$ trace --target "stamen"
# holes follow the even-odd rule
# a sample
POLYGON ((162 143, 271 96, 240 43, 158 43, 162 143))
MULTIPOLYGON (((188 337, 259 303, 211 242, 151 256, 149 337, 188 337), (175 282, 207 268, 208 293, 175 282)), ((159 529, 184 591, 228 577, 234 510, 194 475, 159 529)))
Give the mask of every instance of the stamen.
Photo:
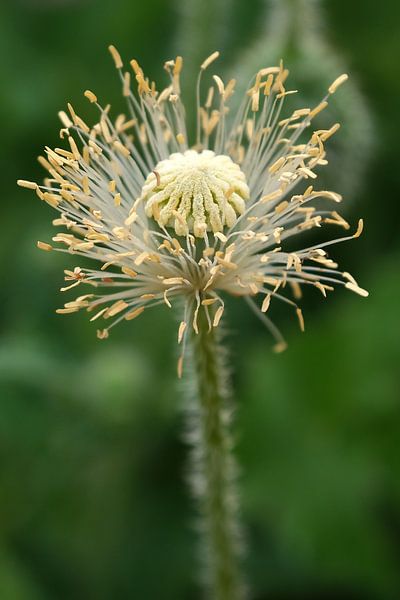
POLYGON ((17 181, 17 185, 21 187, 29 189, 36 190, 38 186, 37 183, 25 180, 20 179, 18 180, 17 181))
POLYGON ((224 311, 224 307, 223 305, 219 307, 216 312, 213 321, 213 327, 218 327, 220 321, 222 317, 224 311))
POLYGON ((50 251, 54 248, 49 244, 44 242, 38 241, 37 243, 37 247, 42 250, 46 251, 50 251))
POLYGON ((220 54, 218 51, 214 51, 201 65, 201 70, 204 70, 208 68, 208 66, 218 58, 220 54))
POLYGON ((348 80, 348 76, 347 74, 343 74, 337 78, 331 85, 328 89, 328 90, 330 94, 334 94, 338 88, 340 86, 346 81, 348 80))
POLYGON ((89 100, 91 103, 95 103, 97 102, 97 98, 95 94, 91 91, 90 90, 86 90, 84 93, 84 96, 89 99, 89 100))
MULTIPOLYGON (((315 108, 300 108, 286 115, 281 112, 286 96, 295 92, 284 87, 288 72, 282 65, 261 69, 254 77, 235 119, 230 123, 227 103, 233 92, 236 80, 232 79, 225 85, 219 75, 213 75, 213 84, 202 99, 201 82, 205 70, 220 56, 216 51, 201 63, 196 89, 196 133, 191 151, 180 87, 183 62, 180 56, 164 63, 171 82, 159 92, 135 59, 130 62, 133 71, 124 74, 122 59, 115 47, 110 45, 109 50, 119 74, 130 114, 109 119, 110 106, 99 107, 100 119, 90 128, 68 103, 68 112, 58 113, 62 124, 60 137, 70 145, 65 148, 46 148, 46 156, 37 159, 49 173, 42 186, 28 180, 18 180, 18 185, 35 191, 36 195, 60 212, 53 224, 68 229, 52 237, 61 247, 38 241, 37 248, 75 254, 100 262, 96 270, 76 268, 65 272, 66 291, 80 285, 96 287, 96 294, 87 294, 65 304, 57 313, 68 314, 84 309, 95 313, 90 320, 113 319, 110 327, 97 331, 99 339, 106 339, 112 326, 123 320, 133 320, 148 307, 164 304, 171 309, 171 300, 181 297, 186 308, 177 332, 182 351, 178 364, 178 376, 182 375, 185 344, 190 328, 199 332, 199 310, 204 311, 209 328, 218 326, 225 308, 219 292, 243 297, 276 338, 276 352, 287 347, 280 333, 266 315, 273 297, 294 306, 300 326, 304 330, 303 314, 295 302, 284 295, 288 287, 297 301, 301 296, 300 284, 313 286, 325 296, 337 284, 364 297, 368 295, 348 272, 338 273, 336 264, 322 248, 360 236, 363 224, 361 220, 354 235, 288 251, 282 246, 287 239, 315 227, 332 224, 348 229, 350 225, 335 211, 309 205, 314 199, 325 198, 338 203, 343 199, 336 192, 315 190, 310 185, 303 193, 291 194, 298 181, 316 178, 315 167, 327 164, 324 144, 339 128, 339 123, 303 136, 312 119, 327 107, 327 100, 348 78, 343 74, 331 84, 325 97, 315 108), (137 85, 132 90, 131 81, 135 77, 137 85)), ((92 103, 97 104, 97 96, 87 89, 83 95, 92 103)))
POLYGON ((115 64, 115 66, 118 70, 119 69, 123 67, 123 63, 120 55, 116 48, 112 45, 111 44, 108 48, 111 54, 115 64))

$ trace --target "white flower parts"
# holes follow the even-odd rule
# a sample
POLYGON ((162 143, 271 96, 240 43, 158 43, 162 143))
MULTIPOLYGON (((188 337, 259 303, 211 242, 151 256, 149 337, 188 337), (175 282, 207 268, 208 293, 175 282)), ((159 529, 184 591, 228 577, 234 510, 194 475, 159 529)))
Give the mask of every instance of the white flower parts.
POLYGON ((45 242, 37 242, 40 249, 64 251, 77 257, 92 259, 99 267, 79 267, 64 272, 69 284, 62 291, 85 284, 89 291, 66 304, 58 313, 72 313, 85 308, 93 320, 103 319, 108 325, 98 330, 98 338, 105 338, 117 322, 133 319, 149 308, 162 304, 170 308, 179 297, 184 307, 177 340, 184 345, 178 367, 181 374, 185 339, 191 327, 197 333, 199 311, 204 310, 210 328, 218 326, 224 309, 223 293, 243 296, 276 337, 278 351, 286 346, 278 330, 265 314, 273 297, 294 306, 302 329, 305 325, 298 303, 302 285, 312 285, 324 295, 337 283, 363 296, 368 295, 348 272, 340 272, 324 248, 334 243, 360 236, 362 221, 353 235, 290 251, 285 248, 288 240, 307 230, 329 224, 349 229, 349 224, 334 210, 328 210, 315 201, 321 198, 335 204, 342 200, 338 193, 314 189, 315 169, 327 163, 324 144, 338 129, 339 125, 309 132, 312 121, 328 104, 328 99, 347 78, 344 74, 330 86, 327 96, 315 107, 298 109, 284 118, 281 113, 286 96, 293 93, 284 87, 288 72, 282 65, 263 69, 257 73, 236 115, 230 116, 228 102, 234 92, 235 80, 225 83, 216 74, 206 94, 202 98, 201 77, 219 55, 215 52, 201 64, 197 90, 197 124, 194 144, 189 141, 180 89, 181 56, 164 64, 171 81, 160 93, 135 60, 130 62, 137 89, 132 92, 130 71, 124 71, 121 57, 113 46, 109 48, 119 72, 130 115, 111 118, 109 105, 102 109, 93 91, 84 94, 99 110, 99 121, 90 128, 68 104, 69 114, 59 113, 62 121, 61 138, 68 140, 68 148, 46 148, 46 156, 38 158, 49 174, 43 185, 19 179, 20 186, 34 189, 39 197, 57 210, 59 215, 52 223, 65 229, 53 237, 56 247, 45 242))

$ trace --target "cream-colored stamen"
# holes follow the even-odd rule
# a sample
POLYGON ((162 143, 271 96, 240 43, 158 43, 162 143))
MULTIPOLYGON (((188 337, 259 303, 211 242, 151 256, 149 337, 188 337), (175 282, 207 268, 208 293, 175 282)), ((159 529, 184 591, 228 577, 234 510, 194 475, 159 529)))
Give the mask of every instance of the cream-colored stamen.
POLYGON ((142 190, 141 199, 146 202, 146 215, 155 219, 160 226, 173 227, 178 236, 193 232, 196 237, 203 237, 206 231, 221 232, 225 226, 231 227, 245 210, 245 202, 249 196, 249 190, 245 176, 238 165, 225 155, 217 155, 212 151, 206 150, 199 153, 193 150, 189 150, 183 153, 174 153, 167 159, 159 162, 148 176, 142 190))

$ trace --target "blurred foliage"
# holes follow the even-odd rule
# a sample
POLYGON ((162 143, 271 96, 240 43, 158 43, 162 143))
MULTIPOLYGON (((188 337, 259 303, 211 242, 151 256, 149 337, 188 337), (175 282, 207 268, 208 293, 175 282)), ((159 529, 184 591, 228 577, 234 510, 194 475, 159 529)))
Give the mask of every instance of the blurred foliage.
MULTIPOLYGON (((195 545, 192 508, 182 480, 187 450, 181 440, 181 401, 175 375, 175 324, 166 308, 142 317, 129 326, 116 328, 108 341, 98 342, 92 325, 81 315, 60 318, 53 310, 63 302, 57 289, 61 284, 65 257, 36 252, 35 240, 51 238, 52 210, 14 186, 17 178, 39 179, 42 175, 33 158, 45 144, 57 145, 57 112, 70 99, 84 116, 89 109, 80 92, 93 88, 101 99, 122 109, 119 84, 105 46, 113 41, 125 57, 136 56, 153 77, 162 76, 162 62, 178 50, 188 55, 188 92, 200 59, 218 47, 226 52, 220 63, 224 72, 245 71, 249 55, 261 49, 266 63, 273 41, 265 23, 271 28, 271 6, 260 0, 238 0, 134 3, 123 0, 4 0, 0 6, 0 47, 3 193, 0 250, 1 269, 0 414, 0 598, 6 600, 105 600, 110 598, 189 599, 200 598, 195 579, 195 545)), ((368 105, 374 124, 374 142, 358 142, 351 151, 358 160, 374 149, 366 170, 358 170, 362 185, 354 188, 347 216, 353 222, 360 213, 366 218, 366 233, 360 240, 339 247, 334 255, 372 292, 368 301, 340 291, 325 301, 310 292, 304 300, 307 333, 299 334, 292 313, 274 306, 274 316, 288 337, 289 351, 277 357, 271 353, 272 340, 241 302, 229 302, 229 334, 239 407, 237 422, 238 453, 243 470, 241 485, 249 548, 248 569, 255 600, 329 599, 396 600, 400 595, 400 552, 399 415, 398 268, 400 252, 396 219, 386 217, 397 201, 400 173, 392 167, 393 152, 397 151, 399 78, 394 78, 394 59, 399 53, 398 24, 400 9, 396 0, 388 0, 377 8, 373 0, 331 1, 323 6, 326 28, 315 30, 324 49, 318 76, 314 82, 295 45, 284 53, 295 78, 299 67, 308 102, 318 102, 333 65, 344 63, 357 84, 357 106, 347 106, 345 95, 336 94, 333 104, 342 120, 344 137, 356 127, 357 107, 368 105)), ((346 185, 335 158, 330 166, 342 192, 346 185)), ((298 27, 306 25, 300 10, 292 15, 298 27)))
MULTIPOLYGON (((264 26, 259 35, 238 60, 233 70, 238 76, 241 83, 239 90, 244 94, 249 74, 257 72, 268 61, 278 65, 280 59, 284 59, 284 64, 291 66, 288 87, 299 91, 291 101, 297 106, 314 107, 317 99, 322 99, 329 85, 340 74, 348 71, 347 65, 329 41, 329 30, 326 25, 321 0, 265 0, 264 26)), ((321 170, 321 184, 329 189, 335 189, 351 197, 357 191, 369 162, 370 155, 373 148, 373 130, 371 115, 366 101, 357 84, 357 78, 352 75, 346 86, 333 98, 327 111, 318 118, 316 127, 324 128, 327 123, 342 122, 346 125, 330 143, 330 168, 321 170)))

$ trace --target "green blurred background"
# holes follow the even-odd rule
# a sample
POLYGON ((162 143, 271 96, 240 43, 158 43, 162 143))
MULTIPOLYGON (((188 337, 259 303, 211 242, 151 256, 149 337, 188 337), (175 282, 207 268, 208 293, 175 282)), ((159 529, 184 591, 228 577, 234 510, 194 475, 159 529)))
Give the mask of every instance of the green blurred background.
POLYGON ((162 62, 181 51, 186 58, 187 94, 201 60, 216 48, 225 51, 218 70, 224 74, 238 73, 247 83, 252 69, 284 57, 305 102, 318 102, 327 84, 345 69, 352 75, 350 86, 333 97, 333 107, 320 122, 326 126, 339 117, 343 127, 332 147, 327 184, 346 194, 345 216, 354 224, 361 214, 365 219, 365 235, 359 240, 338 247, 333 254, 372 293, 367 300, 339 290, 324 301, 314 292, 304 298, 306 334, 300 334, 292 313, 273 306, 273 315, 290 343, 286 354, 273 355, 269 334, 241 302, 229 303, 228 326, 237 403, 237 452, 242 471, 240 482, 248 549, 246 565, 253 600, 397 600, 400 596, 400 561, 399 260, 400 250, 396 214, 400 172, 394 165, 398 150, 400 79, 398 73, 400 6, 397 0, 364 0, 317 2, 313 0, 146 0, 2 0, 0 7, 0 67, 1 163, 3 187, 1 214, 0 467, 0 600, 200 599, 195 575, 196 549, 192 507, 183 480, 186 449, 181 437, 183 403, 176 380, 176 322, 163 308, 115 330, 107 342, 97 341, 94 327, 83 314, 60 317, 53 312, 61 303, 62 269, 75 262, 35 250, 36 239, 50 240, 53 210, 14 185, 17 178, 39 179, 43 176, 34 158, 46 144, 59 145, 57 112, 70 100, 83 116, 93 117, 81 92, 92 88, 103 102, 124 110, 119 83, 106 47, 113 42, 125 58, 137 57, 152 77, 162 77, 162 62))

